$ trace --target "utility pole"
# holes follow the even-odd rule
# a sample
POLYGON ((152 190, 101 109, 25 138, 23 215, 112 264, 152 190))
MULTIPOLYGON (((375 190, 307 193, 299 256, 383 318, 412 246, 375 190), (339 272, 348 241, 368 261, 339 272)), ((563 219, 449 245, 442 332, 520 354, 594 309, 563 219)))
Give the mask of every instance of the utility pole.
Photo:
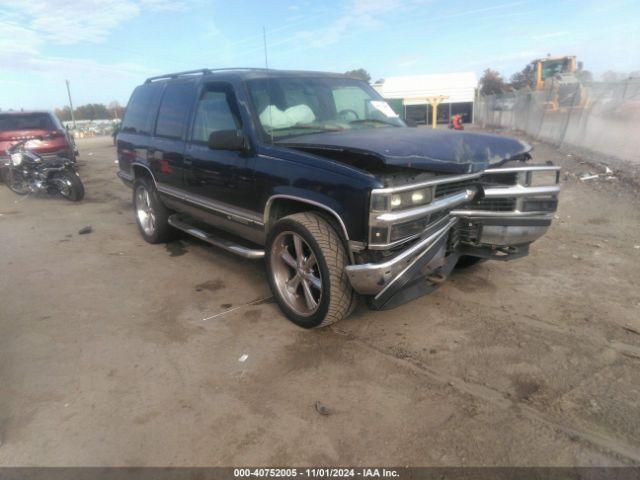
POLYGON ((76 124, 74 115, 74 111, 71 97, 69 81, 68 78, 66 81, 65 79, 69 102, 71 118, 72 120, 74 130, 76 130, 76 124))

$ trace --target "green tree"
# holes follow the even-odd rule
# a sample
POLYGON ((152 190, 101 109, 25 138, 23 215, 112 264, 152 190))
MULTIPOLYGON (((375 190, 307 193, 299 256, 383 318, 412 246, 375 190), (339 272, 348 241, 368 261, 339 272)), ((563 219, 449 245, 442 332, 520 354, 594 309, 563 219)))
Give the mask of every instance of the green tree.
POLYGON ((362 68, 358 68, 360 69, 356 69, 345 72, 345 75, 362 80, 368 83, 370 82, 371 78, 370 74, 364 69, 362 68))

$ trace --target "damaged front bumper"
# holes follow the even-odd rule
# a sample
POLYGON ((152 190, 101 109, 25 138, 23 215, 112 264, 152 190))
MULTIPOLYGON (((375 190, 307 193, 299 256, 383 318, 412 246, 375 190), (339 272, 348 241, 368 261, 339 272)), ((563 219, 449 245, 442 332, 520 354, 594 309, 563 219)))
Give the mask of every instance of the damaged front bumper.
MULTIPOLYGON (((358 293, 369 296, 371 306, 380 309, 391 308, 434 290, 451 272, 461 256, 466 255, 489 259, 510 260, 527 255, 530 244, 546 233, 556 209, 559 190, 559 167, 540 166, 494 169, 485 171, 473 186, 465 185, 464 190, 469 198, 469 203, 456 205, 439 213, 437 220, 431 223, 419 238, 413 240, 405 247, 390 252, 380 261, 368 261, 347 266, 346 271, 352 286, 358 293), (533 171, 555 173, 555 185, 531 186, 531 175, 533 171), (517 184, 504 186, 493 183, 482 183, 483 179, 495 177, 511 173, 517 184), (512 210, 505 210, 505 205, 512 205, 512 210)), ((440 200, 442 206, 448 202, 440 200)))

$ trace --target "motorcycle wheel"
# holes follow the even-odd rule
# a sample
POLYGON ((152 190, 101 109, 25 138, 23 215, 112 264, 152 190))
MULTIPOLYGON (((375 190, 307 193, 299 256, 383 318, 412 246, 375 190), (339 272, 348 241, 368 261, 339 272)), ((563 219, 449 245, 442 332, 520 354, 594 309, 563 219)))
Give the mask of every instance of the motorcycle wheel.
POLYGON ((76 202, 81 201, 84 197, 84 187, 80 178, 76 172, 67 170, 57 175, 50 180, 57 188, 60 195, 68 200, 76 202))
POLYGON ((13 168, 7 168, 5 172, 4 177, 6 185, 10 188, 10 190, 19 195, 27 195, 30 191, 28 184, 22 173, 18 172, 13 168))

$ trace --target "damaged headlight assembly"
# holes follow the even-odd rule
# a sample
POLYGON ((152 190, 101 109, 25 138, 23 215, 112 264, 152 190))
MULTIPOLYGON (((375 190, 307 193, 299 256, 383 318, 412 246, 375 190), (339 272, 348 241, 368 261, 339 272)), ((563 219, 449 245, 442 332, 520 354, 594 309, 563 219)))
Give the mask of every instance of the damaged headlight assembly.
MULTIPOLYGON (((433 201, 434 191, 434 187, 425 187, 421 188, 392 193, 373 192, 371 199, 371 216, 374 217, 379 214, 402 211, 427 205, 433 201)), ((375 246, 383 246, 421 233, 426 228, 429 218, 428 216, 412 221, 394 225, 377 226, 372 224, 370 230, 370 245, 375 246)))

